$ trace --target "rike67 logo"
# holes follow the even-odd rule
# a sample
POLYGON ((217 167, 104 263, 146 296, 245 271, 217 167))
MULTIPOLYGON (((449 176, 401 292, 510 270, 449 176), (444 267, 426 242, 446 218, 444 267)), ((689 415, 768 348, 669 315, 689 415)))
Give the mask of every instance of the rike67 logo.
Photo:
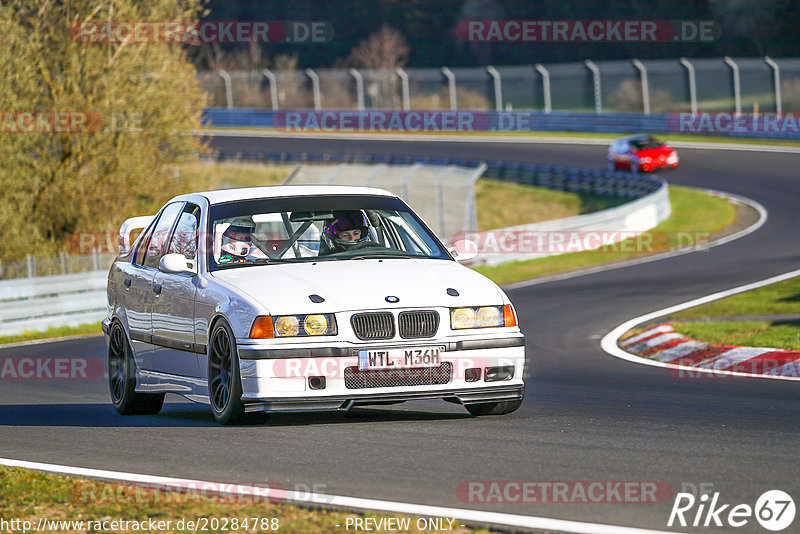
POLYGON ((780 531, 785 529, 793 523, 796 512, 795 504, 791 496, 782 490, 769 490, 762 494, 757 500, 754 506, 743 503, 734 505, 722 502, 719 491, 712 494, 705 493, 697 497, 691 493, 677 493, 667 526, 671 527, 676 523, 683 527, 689 526, 696 527, 722 527, 727 526, 736 528, 746 526, 754 519, 764 528, 771 531, 780 531))

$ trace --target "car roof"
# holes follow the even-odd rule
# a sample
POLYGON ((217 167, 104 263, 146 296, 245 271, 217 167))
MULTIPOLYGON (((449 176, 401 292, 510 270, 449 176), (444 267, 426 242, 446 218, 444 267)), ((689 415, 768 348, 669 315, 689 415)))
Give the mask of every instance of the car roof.
POLYGON ((636 135, 629 136, 627 137, 619 139, 622 140, 631 141, 635 140, 650 139, 656 136, 649 134, 638 134, 636 135))
POLYGON ((395 197, 394 193, 378 188, 351 186, 305 185, 297 185, 295 186, 274 186, 248 187, 205 191, 181 195, 174 198, 169 202, 180 201, 197 201, 197 197, 205 198, 211 205, 241 200, 249 200, 265 198, 292 197, 326 195, 366 195, 395 197))

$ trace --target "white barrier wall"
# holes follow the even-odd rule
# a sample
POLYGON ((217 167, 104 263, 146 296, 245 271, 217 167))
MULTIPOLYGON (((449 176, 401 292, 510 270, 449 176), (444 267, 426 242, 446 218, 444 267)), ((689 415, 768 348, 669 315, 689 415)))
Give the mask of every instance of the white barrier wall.
POLYGON ((578 252, 616 243, 635 236, 653 228, 670 216, 671 211, 667 183, 663 184, 658 190, 648 195, 616 207, 578 216, 481 232, 467 233, 453 239, 457 250, 478 251, 478 255, 468 263, 474 265, 497 265, 508 262, 532 259, 568 252, 578 252), (456 243, 461 238, 467 242, 456 243))

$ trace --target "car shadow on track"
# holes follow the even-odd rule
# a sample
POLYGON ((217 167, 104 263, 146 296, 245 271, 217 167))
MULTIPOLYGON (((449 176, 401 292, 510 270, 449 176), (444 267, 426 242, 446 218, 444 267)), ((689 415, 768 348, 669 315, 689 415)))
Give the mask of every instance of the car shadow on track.
MULTIPOLYGON (((17 404, 0 406, 0 426, 77 427, 218 427, 207 407, 184 403, 164 404, 163 410, 157 415, 143 416, 120 416, 109 404, 17 404)), ((349 424, 404 421, 437 421, 466 419, 472 417, 467 413, 457 413, 438 411, 425 411, 393 408, 355 408, 348 412, 332 412, 281 414, 274 414, 267 423, 251 425, 268 427, 275 426, 285 427, 326 424, 349 424)))

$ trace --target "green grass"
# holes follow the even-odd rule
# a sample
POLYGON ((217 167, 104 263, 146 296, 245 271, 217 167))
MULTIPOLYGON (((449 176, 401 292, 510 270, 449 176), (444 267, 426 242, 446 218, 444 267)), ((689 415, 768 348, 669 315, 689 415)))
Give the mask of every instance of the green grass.
MULTIPOLYGON (((345 526, 347 518, 411 517, 410 529, 404 532, 423 533, 416 528, 416 517, 412 516, 340 511, 314 510, 281 503, 274 504, 262 499, 227 497, 218 497, 199 491, 180 494, 119 483, 111 483, 57 475, 16 468, 0 467, 0 516, 7 520, 15 519, 32 521, 32 531, 42 516, 50 520, 113 520, 140 521, 152 518, 157 521, 171 521, 172 528, 155 531, 144 529, 135 532, 192 532, 175 528, 179 520, 199 518, 277 518, 279 529, 273 530, 247 528, 227 529, 232 532, 278 532, 286 534, 316 532, 346 532, 345 526)), ((461 527, 457 519, 453 524, 455 534, 487 532, 486 530, 461 527)), ((208 532, 221 532, 209 528, 208 532)))
POLYGON ((735 221, 736 211, 734 206, 725 199, 712 196, 698 190, 670 185, 670 200, 672 208, 672 214, 666 221, 635 239, 601 249, 508 263, 496 266, 480 266, 475 269, 499 284, 505 284, 545 275, 558 273, 645 256, 678 248, 686 245, 701 244, 717 233, 723 230, 735 221))
POLYGON ((688 319, 708 317, 723 317, 747 315, 800 314, 800 277, 797 277, 742 293, 672 314, 669 319, 688 319))
POLYGON ((198 161, 177 166, 178 172, 185 176, 190 177, 196 191, 242 187, 277 185, 286 177, 293 167, 284 165, 266 165, 257 163, 233 162, 198 161))
POLYGON ((18 335, 0 336, 0 345, 14 343, 37 340, 64 337, 84 335, 103 334, 99 323, 88 323, 73 327, 68 326, 60 327, 52 327, 44 331, 34 331, 24 332, 18 335))
POLYGON ((800 315, 800 277, 766 286, 672 314, 669 318, 676 330, 686 336, 710 343, 777 348, 787 350, 800 350, 800 324, 792 318, 788 320, 778 317, 772 320, 768 317, 759 317, 774 315, 800 315), (715 318, 733 318, 734 320, 715 320, 715 318), (743 320, 749 316, 761 320, 743 320), (700 321, 693 321, 693 319, 709 319, 700 321))
POLYGON ((769 321, 698 321, 696 322, 673 322, 673 328, 684 336, 699 340, 716 345, 733 345, 755 347, 764 347, 788 350, 800 350, 800 325, 796 323, 775 324, 769 321))
POLYGON ((476 208, 478 219, 478 230, 482 231, 563 218, 596 211, 625 203, 628 199, 579 194, 486 179, 480 179, 475 184, 476 208))

